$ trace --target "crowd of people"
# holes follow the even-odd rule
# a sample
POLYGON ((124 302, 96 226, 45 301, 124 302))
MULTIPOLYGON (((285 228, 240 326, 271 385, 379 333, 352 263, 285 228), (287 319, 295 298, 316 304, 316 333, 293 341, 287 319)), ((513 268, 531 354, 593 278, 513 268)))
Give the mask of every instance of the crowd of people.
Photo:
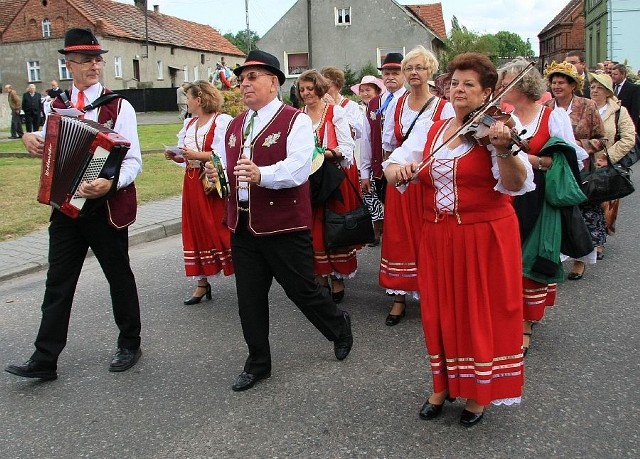
POLYGON ((47 89, 44 94, 37 93, 35 84, 28 84, 22 98, 10 84, 4 85, 4 91, 8 96, 8 100, 11 112, 10 139, 17 139, 22 138, 25 131, 28 133, 38 131, 44 123, 45 117, 45 104, 50 102, 62 92, 58 85, 57 81, 53 80, 51 83, 51 88, 47 89))
MULTIPOLYGON (((465 399, 459 422, 467 428, 479 423, 488 405, 518 405, 524 388, 524 359, 531 345, 533 326, 544 318, 545 308, 554 305, 558 284, 564 281, 563 257, 574 258, 567 279, 582 280, 586 265, 603 259, 606 236, 614 233, 619 201, 587 206, 578 199, 551 206, 551 199, 567 190, 551 177, 561 175, 579 190, 579 172, 590 160, 599 166, 622 159, 635 143, 640 91, 626 76, 626 67, 617 63, 585 74, 583 53, 568 53, 566 61, 547 65, 543 75, 520 58, 497 68, 485 54, 459 54, 439 76, 436 56, 420 45, 406 54, 388 53, 379 67, 380 75, 367 75, 350 88, 359 101, 344 96, 345 73, 335 67, 307 70, 298 75, 292 93, 302 108, 294 108, 278 99, 286 78, 276 57, 256 49, 233 72, 247 110, 234 118, 224 114, 222 93, 209 81, 197 81, 180 86, 183 124, 175 149, 167 149, 165 158, 184 168, 182 234, 185 275, 196 282, 194 291, 183 303, 192 306, 217 295, 209 277, 235 275, 239 314, 248 353, 243 369, 230 388, 243 392, 272 374, 269 334, 269 290, 275 278, 287 296, 330 342, 337 360, 346 359, 353 345, 350 314, 337 306, 345 296, 347 280, 357 275, 359 249, 380 246, 379 281, 381 299, 388 295, 391 305, 384 324, 397 327, 407 314, 407 299, 418 300, 433 388, 418 411, 419 418, 433 420, 440 416, 447 400, 465 399), (325 226, 327 211, 343 214, 355 211, 363 200, 369 210, 375 237, 371 242, 335 248, 329 245, 325 226), (590 253, 562 252, 564 232, 557 229, 562 211, 575 210, 588 227, 590 253), (482 116, 491 108, 499 111, 500 117, 482 116), (328 181, 338 171, 337 184, 328 181)), ((140 319, 136 287, 127 256, 126 229, 109 225, 110 213, 101 210, 77 221, 54 210, 50 230, 50 265, 35 353, 24 365, 8 365, 6 371, 24 377, 56 379, 57 358, 64 347, 75 286, 88 247, 94 250, 110 283, 114 313, 120 332, 110 371, 123 371, 134 366, 140 356, 140 319)), ((103 50, 89 31, 70 29, 61 52, 76 58, 66 60, 74 79, 68 98, 77 106, 81 97, 91 102, 107 91, 99 82, 103 50)), ((82 184, 78 193, 89 198, 130 190, 141 166, 134 114, 126 100, 100 112, 132 144, 119 177, 82 184)), ((44 132, 31 132, 22 138, 30 153, 41 156, 44 132)), ((85 116, 103 122, 91 109, 85 116)))

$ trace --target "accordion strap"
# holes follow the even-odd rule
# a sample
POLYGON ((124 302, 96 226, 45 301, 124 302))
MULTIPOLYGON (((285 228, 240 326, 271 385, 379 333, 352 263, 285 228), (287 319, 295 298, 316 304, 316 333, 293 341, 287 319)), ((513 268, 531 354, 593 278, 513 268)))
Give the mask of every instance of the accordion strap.
POLYGON ((90 111, 103 105, 104 105, 117 98, 125 98, 121 95, 116 93, 110 92, 112 93, 105 94, 93 101, 93 103, 86 105, 82 110, 85 112, 90 111))

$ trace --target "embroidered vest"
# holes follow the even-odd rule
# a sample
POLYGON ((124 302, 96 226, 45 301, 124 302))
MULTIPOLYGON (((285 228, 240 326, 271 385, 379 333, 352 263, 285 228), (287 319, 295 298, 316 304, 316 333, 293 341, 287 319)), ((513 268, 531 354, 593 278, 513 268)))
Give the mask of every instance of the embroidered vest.
MULTIPOLYGON (((298 187, 278 189, 268 189, 252 183, 249 187, 249 199, 248 228, 254 235, 265 236, 311 229, 312 222, 311 203, 308 181, 298 187)), ((267 125, 253 139, 251 146, 251 160, 258 166, 268 166, 287 158, 287 140, 294 122, 300 111, 287 105, 283 104, 267 125)), ((225 137, 226 163, 228 170, 232 170, 243 151, 243 128, 248 112, 244 112, 232 120, 228 127, 225 137)), ((230 173, 229 178, 230 192, 229 201, 226 207, 226 222, 231 231, 235 232, 239 217, 237 193, 238 180, 230 173)))
MULTIPOLYGON (((509 196, 494 190, 497 180, 493 177, 491 156, 486 147, 474 144, 467 152, 453 159, 439 160, 432 157, 425 168, 420 172, 419 177, 423 188, 424 206, 424 218, 429 221, 437 222, 442 219, 442 214, 437 205, 440 198, 433 183, 444 179, 440 173, 434 171, 434 167, 441 167, 446 166, 451 177, 451 183, 447 185, 452 194, 448 196, 453 203, 452 213, 459 224, 468 224, 493 220, 506 217, 515 213, 509 196)), ((445 129, 449 120, 441 120, 435 122, 429 131, 422 158, 427 158, 431 152, 435 141, 445 129)))
MULTIPOLYGON (((123 98, 117 98, 97 108, 98 113, 97 122, 111 129, 114 127, 121 105, 123 98)), ((52 109, 63 109, 67 108, 64 102, 60 96, 57 96, 52 103, 52 109)), ((101 96, 112 93, 112 91, 104 87, 101 96)), ((71 95, 69 90, 66 90, 65 93, 69 100, 71 100, 71 95)))
POLYGON ((381 179, 383 176, 382 164, 383 160, 382 139, 382 124, 383 114, 377 114, 378 109, 381 107, 381 94, 371 99, 367 107, 367 120, 370 126, 370 131, 371 135, 369 140, 371 145, 371 168, 373 175, 376 179, 381 179))
POLYGON ((550 138, 549 119, 553 110, 549 107, 543 106, 542 115, 538 119, 538 123, 532 136, 528 140, 530 148, 529 154, 538 156, 539 152, 550 138))

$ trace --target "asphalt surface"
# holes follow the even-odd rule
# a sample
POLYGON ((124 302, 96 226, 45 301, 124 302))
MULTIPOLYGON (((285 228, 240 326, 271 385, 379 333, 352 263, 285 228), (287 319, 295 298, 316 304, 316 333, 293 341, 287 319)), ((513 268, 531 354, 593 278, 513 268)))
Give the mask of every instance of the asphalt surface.
MULTIPOLYGON (((188 308, 181 301, 191 295, 195 282, 184 277, 179 229, 179 198, 141 207, 130 253, 139 288, 143 319, 142 358, 134 368, 118 375, 107 371, 117 334, 110 308, 108 288, 96 259, 88 257, 76 293, 68 343, 59 360, 58 379, 47 383, 0 373, 0 458, 332 458, 517 457, 640 458, 640 369, 638 327, 640 317, 637 275, 640 262, 636 230, 640 225, 640 192, 623 199, 618 220, 618 234, 608 242, 603 262, 588 266, 583 280, 560 284, 557 303, 535 329, 526 364, 526 382, 521 406, 490 406, 481 424, 469 430, 457 425, 464 401, 447 404, 442 416, 434 421, 421 421, 416 414, 430 391, 429 371, 417 302, 409 301, 407 317, 396 328, 383 325, 391 301, 376 284, 380 248, 364 248, 360 253, 357 277, 347 282, 347 293, 341 306, 353 315, 354 349, 344 362, 335 361, 332 346, 304 319, 275 282, 271 294, 272 376, 245 393, 235 393, 229 388, 245 362, 246 350, 239 322, 233 277, 211 279, 215 298, 188 308)), ((39 322, 45 274, 42 265, 0 280, 0 365, 22 362, 30 356, 39 322)), ((6 245, 1 244, 0 254, 3 258, 6 245)))

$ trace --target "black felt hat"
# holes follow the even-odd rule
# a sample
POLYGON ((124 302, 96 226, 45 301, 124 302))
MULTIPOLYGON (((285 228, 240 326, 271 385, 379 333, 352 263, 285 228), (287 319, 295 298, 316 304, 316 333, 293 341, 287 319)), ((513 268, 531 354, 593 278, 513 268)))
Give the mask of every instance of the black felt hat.
POLYGON ((400 53, 388 53, 385 57, 384 61, 381 67, 378 68, 378 70, 382 70, 392 68, 398 69, 401 68, 401 64, 404 56, 400 53))
POLYGON ((64 42, 64 48, 57 51, 62 54, 77 53, 91 55, 99 55, 108 52, 108 50, 103 50, 99 44, 97 39, 90 29, 73 28, 66 31, 64 42))
POLYGON ((284 74, 281 70, 279 60, 274 56, 262 50, 253 50, 249 52, 244 64, 234 69, 233 71, 236 76, 239 76, 244 68, 254 66, 263 67, 274 73, 278 78, 279 84, 283 85, 286 79, 284 74))

